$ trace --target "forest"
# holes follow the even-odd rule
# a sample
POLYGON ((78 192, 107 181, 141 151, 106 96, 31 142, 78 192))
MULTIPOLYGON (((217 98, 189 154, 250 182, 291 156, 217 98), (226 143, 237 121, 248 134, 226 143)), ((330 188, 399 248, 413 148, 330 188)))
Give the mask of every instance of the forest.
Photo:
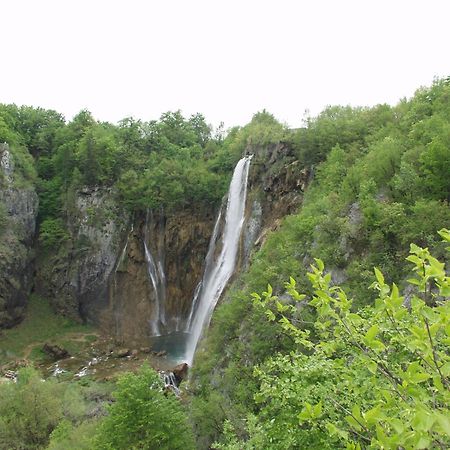
MULTIPOLYGON (((281 142, 291 151, 289 160, 277 160, 271 169, 294 164, 309 171, 309 179, 297 209, 266 229, 262 243, 251 251, 249 263, 233 277, 213 314, 211 324, 197 350, 188 380, 183 381, 179 398, 166 390, 158 373, 147 364, 107 381, 50 377, 44 383, 38 367, 31 364, 18 370, 16 382, 0 382, 0 448, 9 449, 339 449, 444 449, 450 447, 450 279, 447 272, 450 241, 450 78, 441 78, 394 106, 385 104, 369 107, 329 106, 316 117, 306 117, 300 128, 290 129, 265 110, 255 114, 250 123, 242 127, 213 129, 201 113, 185 118, 180 111, 164 113, 159 120, 146 122, 127 117, 115 125, 98 121, 85 109, 68 122, 55 110, 0 104, 0 143, 7 143, 15 165, 13 189, 35 189, 39 199, 35 245, 36 257, 83 249, 74 237, 73 222, 79 194, 102 188, 119 207, 109 214, 139 217, 153 210, 170 217, 184 211, 207 215, 219 210, 236 164, 243 155, 281 142)), ((0 256, 8 254, 8 231, 15 227, 0 196, 0 256)), ((0 190, 10 189, 6 175, 0 170, 0 190)), ((14 329, 0 331, 0 344, 14 329)))

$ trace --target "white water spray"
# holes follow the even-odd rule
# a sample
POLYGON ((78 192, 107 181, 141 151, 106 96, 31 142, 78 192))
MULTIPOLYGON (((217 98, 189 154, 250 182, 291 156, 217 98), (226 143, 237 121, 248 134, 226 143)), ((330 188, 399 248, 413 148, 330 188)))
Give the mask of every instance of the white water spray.
POLYGON ((224 228, 221 238, 222 249, 219 256, 215 259, 217 237, 221 215, 217 219, 207 256, 204 274, 197 297, 193 299, 193 304, 188 325, 191 333, 188 338, 186 346, 186 362, 192 366, 195 350, 204 330, 208 327, 215 306, 235 269, 241 232, 244 221, 245 206, 247 190, 247 182, 251 156, 243 157, 237 164, 229 188, 224 228))

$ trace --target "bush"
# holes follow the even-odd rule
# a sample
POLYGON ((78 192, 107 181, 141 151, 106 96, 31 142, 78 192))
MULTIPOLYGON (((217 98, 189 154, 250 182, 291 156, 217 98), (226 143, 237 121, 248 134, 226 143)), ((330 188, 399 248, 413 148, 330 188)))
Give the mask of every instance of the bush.
POLYGON ((69 239, 70 236, 65 227, 61 219, 46 219, 41 223, 40 228, 39 240, 43 247, 47 248, 59 246, 63 242, 69 239))
MULTIPOLYGON (((277 354, 255 369, 254 374, 261 386, 254 399, 260 406, 260 413, 250 415, 247 419, 249 439, 239 439, 229 421, 225 428, 225 443, 216 447, 229 450, 263 448, 279 449, 292 448, 331 449, 344 448, 349 449, 374 448, 397 449, 450 448, 450 410, 449 406, 450 370, 450 356, 448 352, 450 313, 450 278, 446 274, 445 267, 426 250, 411 243, 410 255, 407 259, 413 264, 415 276, 408 281, 415 287, 415 294, 407 301, 401 295, 396 285, 388 286, 381 271, 375 268, 375 280, 370 287, 379 293, 375 305, 356 312, 351 312, 352 302, 340 287, 331 285, 331 275, 325 274, 323 262, 318 259, 308 275, 314 290, 309 305, 315 308, 317 315, 313 333, 299 325, 302 313, 298 311, 298 305, 306 296, 298 292, 295 280, 291 278, 285 286, 291 302, 274 297, 270 285, 263 295, 253 294, 255 307, 264 310, 269 321, 278 323, 296 341, 297 349, 289 354, 277 354)), ((447 229, 439 232, 449 244, 450 233, 447 229)))
POLYGON ((47 444, 49 436, 63 415, 63 406, 61 397, 62 389, 57 383, 49 380, 42 382, 40 375, 33 369, 27 368, 19 371, 17 384, 9 383, 0 386, 0 448, 14 450, 43 448, 47 444))

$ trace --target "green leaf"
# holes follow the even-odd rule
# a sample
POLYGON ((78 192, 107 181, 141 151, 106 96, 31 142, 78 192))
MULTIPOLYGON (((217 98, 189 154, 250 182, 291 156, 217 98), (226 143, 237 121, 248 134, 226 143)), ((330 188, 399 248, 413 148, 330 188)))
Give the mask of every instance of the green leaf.
POLYGON ((350 416, 346 416, 345 419, 350 425, 358 431, 360 431, 362 428, 360 424, 356 421, 354 417, 350 416))
POLYGON ((316 418, 320 417, 322 414, 322 402, 319 402, 318 404, 313 407, 313 417, 316 418))
POLYGON ((324 265, 323 261, 321 259, 315 258, 314 259, 320 272, 323 272, 325 266, 324 265))
POLYGON ((413 419, 412 424, 415 429, 426 432, 430 431, 436 419, 435 417, 424 409, 420 408, 416 412, 413 419))
POLYGON ((380 285, 384 285, 385 283, 384 277, 382 273, 379 269, 375 267, 374 270, 376 278, 380 285))
POLYGON ((384 418, 384 416, 381 412, 381 408, 379 405, 369 410, 365 413, 364 414, 364 418, 369 425, 372 425, 377 423, 384 418))
POLYGON ((365 336, 365 339, 370 342, 371 341, 372 341, 379 332, 380 329, 378 325, 374 325, 370 327, 365 336))
POLYGON ((435 413, 435 416, 440 427, 443 433, 450 437, 450 417, 441 413, 435 413))
POLYGON ((374 361, 371 360, 367 362, 366 366, 370 373, 375 374, 377 373, 378 364, 374 361))

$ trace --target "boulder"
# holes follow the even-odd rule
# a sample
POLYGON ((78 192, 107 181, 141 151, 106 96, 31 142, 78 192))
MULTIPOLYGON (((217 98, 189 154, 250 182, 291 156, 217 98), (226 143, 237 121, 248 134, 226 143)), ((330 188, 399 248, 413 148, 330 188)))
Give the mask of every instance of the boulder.
POLYGON ((185 377, 186 379, 188 373, 189 367, 187 363, 181 363, 171 370, 174 375, 178 386, 185 377))
POLYGON ((130 350, 126 348, 121 348, 116 351, 116 355, 119 359, 120 358, 126 357, 130 355, 130 350))
POLYGON ((43 347, 43 351, 53 359, 58 360, 66 358, 70 356, 69 352, 65 349, 59 346, 60 345, 45 343, 43 347))

